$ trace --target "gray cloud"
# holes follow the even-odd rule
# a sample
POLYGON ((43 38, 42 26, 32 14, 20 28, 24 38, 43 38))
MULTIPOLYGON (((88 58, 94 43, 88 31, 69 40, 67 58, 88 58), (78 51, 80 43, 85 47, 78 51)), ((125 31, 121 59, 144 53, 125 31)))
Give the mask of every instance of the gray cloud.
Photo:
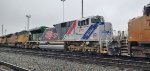
MULTIPOLYGON (((7 29, 7 33, 13 33, 25 29, 26 23, 26 19, 25 15, 27 14, 31 14, 32 16, 30 24, 30 28, 38 27, 41 26, 45 26, 52 27, 53 24, 56 24, 62 22, 62 2, 59 0, 0 0, 0 25, 4 24, 4 28, 7 29)), ((134 17, 142 15, 143 6, 149 3, 149 0, 84 0, 84 17, 88 16, 97 15, 101 15, 105 17, 105 21, 113 22, 112 23, 115 30, 127 30, 127 26, 128 20, 133 18, 134 17)), ((81 0, 66 0, 65 3, 65 21, 67 21, 81 18, 81 0)), ((0 30, 1 32, 1 27, 0 30)))

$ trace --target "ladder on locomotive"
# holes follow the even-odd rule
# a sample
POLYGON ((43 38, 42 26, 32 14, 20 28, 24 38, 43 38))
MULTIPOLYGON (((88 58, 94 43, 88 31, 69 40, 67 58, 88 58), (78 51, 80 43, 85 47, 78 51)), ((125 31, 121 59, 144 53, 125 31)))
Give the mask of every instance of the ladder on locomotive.
POLYGON ((120 50, 120 54, 123 55, 128 55, 128 39, 127 41, 128 38, 127 33, 126 35, 124 31, 123 30, 120 34, 119 42, 120 50))

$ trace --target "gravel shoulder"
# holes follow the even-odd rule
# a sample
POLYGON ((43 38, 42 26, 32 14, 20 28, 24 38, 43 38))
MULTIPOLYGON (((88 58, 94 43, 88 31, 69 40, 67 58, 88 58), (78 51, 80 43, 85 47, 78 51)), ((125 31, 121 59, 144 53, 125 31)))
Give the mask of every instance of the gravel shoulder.
POLYGON ((3 61, 17 65, 21 67, 28 68, 26 69, 31 69, 37 71, 141 71, 143 70, 138 70, 130 68, 121 68, 110 66, 100 66, 91 64, 87 64, 74 62, 72 60, 72 62, 65 60, 58 59, 48 58, 41 57, 32 55, 26 55, 15 53, 0 52, 0 60, 3 61))

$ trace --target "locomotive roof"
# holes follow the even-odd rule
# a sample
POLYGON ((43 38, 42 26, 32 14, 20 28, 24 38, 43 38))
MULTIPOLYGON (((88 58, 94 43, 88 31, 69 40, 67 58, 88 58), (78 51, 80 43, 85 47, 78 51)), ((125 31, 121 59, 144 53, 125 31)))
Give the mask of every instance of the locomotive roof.
POLYGON ((7 35, 5 36, 7 37, 9 37, 14 34, 9 34, 7 35))
POLYGON ((37 33, 44 32, 45 29, 49 27, 43 26, 35 28, 28 30, 32 33, 37 33))
POLYGON ((92 18, 99 17, 103 18, 103 16, 95 15, 97 16, 94 16, 84 17, 78 20, 84 20, 88 18, 92 18))
POLYGON ((28 33, 30 31, 24 30, 15 34, 21 34, 28 33))
POLYGON ((14 34, 8 34, 6 35, 0 36, 0 38, 9 37, 14 34))
MULTIPOLYGON (((80 19, 75 19, 79 21, 81 20, 84 20, 90 18, 99 17, 103 18, 103 16, 95 15, 97 16, 94 16, 84 17, 80 19)), ((67 22, 72 22, 70 21, 64 22, 63 22, 56 24, 52 25, 54 26, 60 24, 67 23, 67 22)), ((71 20, 74 21, 76 20, 71 20)))
POLYGON ((142 18, 144 16, 137 16, 139 17, 135 17, 129 20, 129 22, 134 21, 134 20, 142 18))

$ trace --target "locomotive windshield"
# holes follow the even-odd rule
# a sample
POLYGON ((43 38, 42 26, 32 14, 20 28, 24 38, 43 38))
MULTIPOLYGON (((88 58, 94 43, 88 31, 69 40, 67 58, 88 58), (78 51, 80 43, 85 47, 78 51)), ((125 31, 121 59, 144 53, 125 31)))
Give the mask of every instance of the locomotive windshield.
POLYGON ((91 18, 91 22, 93 23, 97 23, 104 22, 104 19, 102 17, 98 16, 97 17, 91 18))

